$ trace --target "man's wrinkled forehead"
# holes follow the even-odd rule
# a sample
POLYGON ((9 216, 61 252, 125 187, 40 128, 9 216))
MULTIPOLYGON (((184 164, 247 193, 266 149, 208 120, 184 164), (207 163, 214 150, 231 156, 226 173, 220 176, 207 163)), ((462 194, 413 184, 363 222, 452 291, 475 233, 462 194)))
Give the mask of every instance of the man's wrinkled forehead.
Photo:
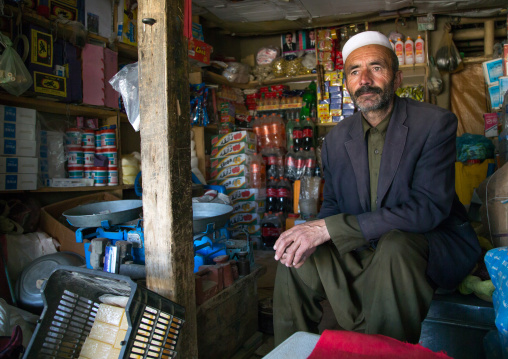
POLYGON ((346 61, 344 65, 344 70, 349 71, 351 67, 355 66, 354 62, 362 59, 363 54, 370 53, 377 53, 380 55, 373 59, 374 63, 384 64, 391 67, 391 54, 392 50, 380 45, 374 44, 363 46, 351 52, 346 61))

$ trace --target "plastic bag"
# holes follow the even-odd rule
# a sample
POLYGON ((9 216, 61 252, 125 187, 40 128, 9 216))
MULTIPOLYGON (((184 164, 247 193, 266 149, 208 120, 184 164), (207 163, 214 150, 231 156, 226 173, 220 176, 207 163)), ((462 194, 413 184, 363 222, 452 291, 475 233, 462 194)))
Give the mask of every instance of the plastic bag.
POLYGON ((279 55, 280 51, 280 48, 275 46, 269 46, 267 47, 263 47, 259 49, 256 55, 256 64, 259 65, 268 65, 272 63, 279 55))
POLYGON ((22 94, 32 86, 33 82, 32 77, 27 69, 18 53, 13 49, 11 40, 3 34, 0 34, 0 39, 5 46, 5 49, 0 59, 0 86, 13 95, 18 96, 22 94))
POLYGON ((458 138, 457 136, 456 142, 457 160, 460 162, 466 162, 469 160, 480 160, 482 161, 488 158, 493 158, 495 149, 492 141, 484 136, 466 133, 458 138))
POLYGON ((430 58, 429 76, 427 80, 427 86, 430 93, 434 95, 438 95, 442 92, 443 88, 443 81, 439 71, 436 66, 434 59, 431 55, 430 58))
POLYGON ((446 24, 444 29, 444 33, 439 46, 438 50, 436 54, 436 63, 439 70, 445 71, 450 73, 454 73, 459 71, 463 69, 464 65, 461 57, 453 41, 451 31, 451 24, 446 24))
POLYGON ((236 62, 228 63, 228 68, 221 74, 225 77, 231 82, 240 83, 249 83, 249 74, 250 68, 248 65, 236 62))
POLYGON ((121 94, 129 121, 136 132, 139 131, 140 124, 139 103, 138 67, 138 62, 125 66, 108 81, 114 89, 121 94))

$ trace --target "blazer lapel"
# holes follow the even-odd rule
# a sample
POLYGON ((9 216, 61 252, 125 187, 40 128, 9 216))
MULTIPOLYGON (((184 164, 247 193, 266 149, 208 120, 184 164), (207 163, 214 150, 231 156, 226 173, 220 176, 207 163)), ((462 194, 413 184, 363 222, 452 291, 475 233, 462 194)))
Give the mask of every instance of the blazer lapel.
POLYGON ((395 106, 387 131, 385 143, 383 147, 383 152, 380 167, 380 171, 378 183, 378 194, 377 192, 378 201, 381 205, 383 199, 387 192, 393 180, 403 154, 408 132, 408 128, 403 125, 407 117, 406 106, 405 102, 396 97, 395 106))
POLYGON ((361 117, 360 113, 358 113, 349 133, 352 139, 346 142, 345 146, 353 168, 356 179, 356 181, 360 203, 365 212, 370 211, 370 194, 369 173, 367 151, 362 125, 361 117))

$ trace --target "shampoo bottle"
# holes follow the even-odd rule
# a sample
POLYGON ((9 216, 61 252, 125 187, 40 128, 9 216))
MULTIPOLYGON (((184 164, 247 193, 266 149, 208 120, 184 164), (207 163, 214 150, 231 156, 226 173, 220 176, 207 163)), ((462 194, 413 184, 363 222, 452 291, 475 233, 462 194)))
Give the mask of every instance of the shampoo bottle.
POLYGON ((404 45, 405 51, 405 64, 408 65, 412 65, 415 63, 414 48, 414 44, 413 40, 409 37, 407 37, 407 38, 404 45))
POLYGON ((415 61, 417 64, 420 63, 425 63, 425 52, 424 41, 419 34, 418 37, 416 41, 415 42, 415 61))

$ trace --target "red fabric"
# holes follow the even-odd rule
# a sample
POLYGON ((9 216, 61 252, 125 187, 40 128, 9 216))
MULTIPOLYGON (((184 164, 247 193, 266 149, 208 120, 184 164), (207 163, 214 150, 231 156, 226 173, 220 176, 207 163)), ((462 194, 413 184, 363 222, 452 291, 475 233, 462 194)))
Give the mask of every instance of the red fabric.
POLYGON ((184 32, 183 30, 184 37, 189 38, 187 39, 192 39, 192 0, 185 0, 184 7, 184 32))
POLYGON ((453 359, 443 353, 436 353, 418 344, 413 344, 405 343, 383 335, 370 335, 347 331, 339 331, 325 330, 321 336, 314 349, 308 359, 351 359, 355 358, 370 359, 398 359, 453 359))

